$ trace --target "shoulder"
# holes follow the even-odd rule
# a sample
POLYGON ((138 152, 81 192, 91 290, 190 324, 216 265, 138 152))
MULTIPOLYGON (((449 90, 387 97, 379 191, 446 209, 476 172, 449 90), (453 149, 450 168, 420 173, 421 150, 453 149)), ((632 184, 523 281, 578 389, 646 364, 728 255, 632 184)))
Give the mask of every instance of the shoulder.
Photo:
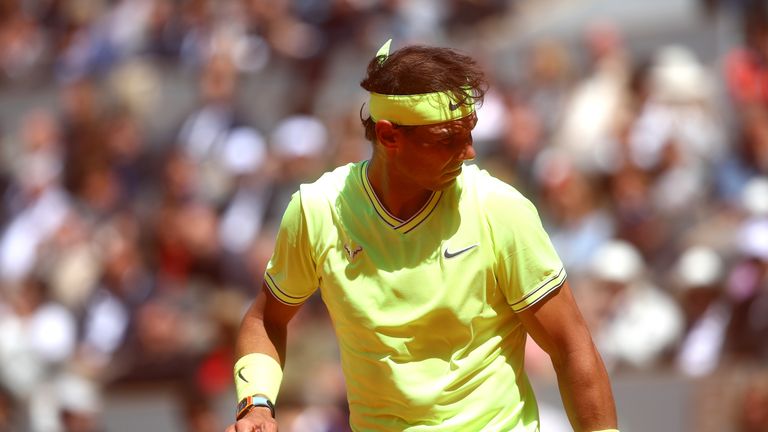
POLYGON ((507 212, 522 209, 534 209, 532 202, 513 186, 494 177, 486 171, 481 169, 474 165, 466 166, 463 187, 465 191, 475 196, 479 204, 489 211, 507 212))
POLYGON ((309 183, 305 183, 301 185, 300 189, 336 190, 341 189, 351 180, 357 180, 353 178, 360 173, 362 165, 366 162, 354 162, 336 168, 326 172, 313 182, 309 183))
POLYGON ((300 186, 300 190, 303 195, 309 194, 321 196, 337 195, 349 187, 350 183, 356 184, 359 180, 358 177, 362 171, 362 167, 365 162, 356 162, 347 164, 336 168, 321 175, 318 179, 311 183, 305 183, 300 186))

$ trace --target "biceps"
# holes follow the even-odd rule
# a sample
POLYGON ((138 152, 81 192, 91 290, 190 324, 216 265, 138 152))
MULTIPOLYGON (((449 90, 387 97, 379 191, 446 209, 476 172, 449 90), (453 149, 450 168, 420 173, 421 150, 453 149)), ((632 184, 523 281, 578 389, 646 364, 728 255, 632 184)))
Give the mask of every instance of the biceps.
POLYGON ((538 345, 552 357, 553 361, 557 361, 568 353, 576 351, 592 345, 591 337, 584 320, 575 301, 567 281, 557 290, 531 307, 517 314, 527 331, 538 345))
POLYGON ((263 321, 265 326, 280 327, 285 327, 298 311, 301 305, 289 305, 284 303, 274 296, 271 291, 265 283, 262 287, 261 291, 257 296, 249 313, 254 318, 263 321))

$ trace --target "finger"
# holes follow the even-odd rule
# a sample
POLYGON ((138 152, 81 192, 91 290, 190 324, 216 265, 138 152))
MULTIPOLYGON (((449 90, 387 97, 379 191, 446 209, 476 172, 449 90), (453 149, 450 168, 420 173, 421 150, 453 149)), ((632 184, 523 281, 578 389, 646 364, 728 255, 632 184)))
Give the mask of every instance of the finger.
MULTIPOLYGON (((258 424, 254 426, 253 432, 277 432, 277 427, 276 423, 270 422, 266 423, 264 423, 258 424)), ((251 430, 246 431, 251 432, 251 430)), ((239 432, 241 431, 236 431, 239 432)))
POLYGON ((261 429, 259 429, 259 432, 277 432, 277 425, 274 423, 267 423, 261 425, 261 429))
MULTIPOLYGON (((233 429, 232 432, 259 432, 258 426, 255 426, 251 423, 239 421, 233 425, 233 429)), ((226 431, 229 432, 231 431, 226 431)))

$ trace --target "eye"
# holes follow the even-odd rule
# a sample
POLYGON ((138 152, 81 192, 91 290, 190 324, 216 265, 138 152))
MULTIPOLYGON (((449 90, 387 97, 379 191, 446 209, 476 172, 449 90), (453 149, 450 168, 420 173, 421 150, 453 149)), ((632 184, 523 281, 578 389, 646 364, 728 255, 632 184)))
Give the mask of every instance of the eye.
POLYGON ((464 141, 461 136, 462 135, 454 135, 452 136, 442 141, 441 140, 441 145, 446 148, 449 149, 453 150, 454 149, 462 146, 464 141))

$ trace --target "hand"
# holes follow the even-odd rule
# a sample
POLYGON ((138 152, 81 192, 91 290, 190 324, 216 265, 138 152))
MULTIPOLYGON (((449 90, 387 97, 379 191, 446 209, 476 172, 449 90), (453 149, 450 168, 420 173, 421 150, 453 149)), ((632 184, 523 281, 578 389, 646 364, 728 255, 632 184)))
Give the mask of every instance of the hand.
POLYGON ((269 408, 265 407, 253 407, 242 419, 231 425, 224 432, 277 432, 278 430, 276 420, 271 415, 269 408))

